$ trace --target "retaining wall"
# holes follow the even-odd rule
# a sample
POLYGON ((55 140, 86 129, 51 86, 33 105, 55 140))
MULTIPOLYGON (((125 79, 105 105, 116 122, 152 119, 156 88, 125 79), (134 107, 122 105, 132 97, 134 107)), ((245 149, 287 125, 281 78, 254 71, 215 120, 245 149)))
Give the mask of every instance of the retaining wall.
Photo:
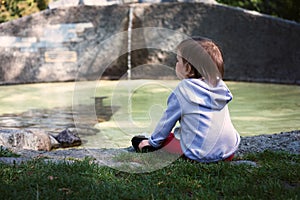
POLYGON ((131 25, 135 28, 145 28, 143 29, 134 29, 132 36, 132 45, 131 66, 136 69, 143 64, 142 70, 133 70, 133 78, 152 78, 174 76, 172 73, 161 71, 159 75, 152 73, 153 62, 158 67, 165 65, 172 69, 175 64, 175 54, 170 51, 179 40, 181 35, 209 37, 218 43, 224 53, 225 61, 225 80, 249 81, 300 84, 300 24, 259 14, 254 14, 244 10, 216 4, 192 3, 162 3, 160 4, 135 4, 104 6, 81 6, 62 9, 46 10, 40 13, 9 22, 0 24, 0 84, 15 84, 20 83, 82 80, 92 80, 105 77, 115 79, 126 76, 127 66, 128 37, 127 32, 129 24, 129 11, 131 6, 133 16, 131 25), (165 39, 165 34, 154 33, 149 40, 149 28, 144 27, 164 28, 174 35, 165 39), (158 41, 167 48, 142 48, 155 46, 158 41))

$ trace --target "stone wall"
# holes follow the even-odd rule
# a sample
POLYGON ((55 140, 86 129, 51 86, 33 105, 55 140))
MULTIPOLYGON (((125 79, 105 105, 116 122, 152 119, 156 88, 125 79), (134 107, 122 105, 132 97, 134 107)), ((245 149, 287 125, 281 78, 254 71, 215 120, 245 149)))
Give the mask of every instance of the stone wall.
POLYGON ((183 3, 181 4, 154 4, 144 8, 143 14, 140 14, 144 26, 157 26, 180 31, 188 35, 204 36, 212 39, 217 42, 222 49, 225 59, 225 79, 232 80, 269 82, 292 83, 300 83, 300 24, 288 21, 278 19, 268 16, 252 13, 245 10, 219 5, 193 4, 183 3))
MULTIPOLYGON (((97 59, 94 52, 103 50, 105 49, 98 46, 101 42, 112 35, 123 31, 126 24, 128 8, 119 6, 110 6, 106 7, 74 7, 66 9, 59 9, 49 10, 30 16, 6 23, 0 25, 0 83, 7 83, 49 82, 54 81, 68 81, 76 78, 80 68, 89 68, 97 59)), ((113 47, 119 50, 119 45, 121 41, 116 41, 113 47)), ((86 69, 89 73, 93 74, 93 69, 86 69)), ((85 77, 95 78, 91 75, 85 77)), ((96 71, 102 70, 98 67, 96 71)), ((114 73, 121 73, 117 71, 114 73)))
MULTIPOLYGON (((153 62, 159 67, 163 65, 174 67, 175 55, 171 50, 181 37, 176 37, 178 33, 189 36, 203 36, 208 37, 216 41, 222 49, 225 57, 225 80, 270 82, 300 84, 300 24, 263 15, 253 13, 240 9, 215 4, 193 3, 162 3, 160 4, 130 4, 106 6, 82 6, 59 9, 46 10, 40 13, 9 22, 0 24, 0 84, 7 84, 79 80, 92 80, 105 77, 116 79, 127 74, 127 66, 128 36, 127 31, 130 23, 135 28, 145 28, 143 29, 134 29, 132 36, 132 43, 131 64, 133 68, 145 64, 151 66, 135 71, 136 77, 149 78, 157 78, 157 74, 151 74, 153 62), (175 37, 166 39, 158 34, 154 34, 155 40, 149 40, 149 28, 144 27, 165 28, 162 30, 170 30, 170 34, 175 37), (150 41, 165 44, 166 48, 143 48, 153 46, 150 41), (129 22, 130 8, 132 12, 132 21, 129 22)), ((169 76, 170 72, 163 75, 163 71, 159 76, 169 76)))

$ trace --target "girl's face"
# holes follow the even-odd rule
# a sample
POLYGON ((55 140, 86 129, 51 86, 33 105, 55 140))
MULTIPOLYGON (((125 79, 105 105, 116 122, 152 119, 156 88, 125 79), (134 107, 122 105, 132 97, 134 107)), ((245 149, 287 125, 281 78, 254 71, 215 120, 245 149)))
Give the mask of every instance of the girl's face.
POLYGON ((188 74, 186 66, 187 65, 183 63, 183 61, 182 57, 177 54, 176 70, 176 74, 179 79, 183 79, 188 78, 188 74))

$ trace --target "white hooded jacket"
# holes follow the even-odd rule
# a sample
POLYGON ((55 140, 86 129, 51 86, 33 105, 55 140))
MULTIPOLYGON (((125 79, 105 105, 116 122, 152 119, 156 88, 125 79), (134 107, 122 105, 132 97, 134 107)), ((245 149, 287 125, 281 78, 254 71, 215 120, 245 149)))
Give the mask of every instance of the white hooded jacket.
POLYGON ((171 94, 168 99, 168 106, 152 135, 149 139, 149 143, 155 147, 160 147, 162 143, 170 133, 178 120, 180 123, 180 127, 175 129, 174 136, 180 140, 181 148, 186 157, 201 162, 213 162, 225 159, 234 153, 238 148, 240 141, 240 137, 238 133, 235 129, 231 121, 227 104, 232 100, 232 95, 225 83, 221 79, 215 87, 211 87, 201 79, 183 79, 171 94))

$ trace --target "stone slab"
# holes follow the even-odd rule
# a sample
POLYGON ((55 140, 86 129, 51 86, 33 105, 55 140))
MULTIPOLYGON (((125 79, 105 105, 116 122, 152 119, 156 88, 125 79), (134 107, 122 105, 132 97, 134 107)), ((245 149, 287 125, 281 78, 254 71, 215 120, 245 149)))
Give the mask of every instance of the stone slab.
POLYGON ((72 62, 77 62, 77 55, 76 51, 46 51, 45 54, 45 62, 49 63, 53 63, 72 62))

